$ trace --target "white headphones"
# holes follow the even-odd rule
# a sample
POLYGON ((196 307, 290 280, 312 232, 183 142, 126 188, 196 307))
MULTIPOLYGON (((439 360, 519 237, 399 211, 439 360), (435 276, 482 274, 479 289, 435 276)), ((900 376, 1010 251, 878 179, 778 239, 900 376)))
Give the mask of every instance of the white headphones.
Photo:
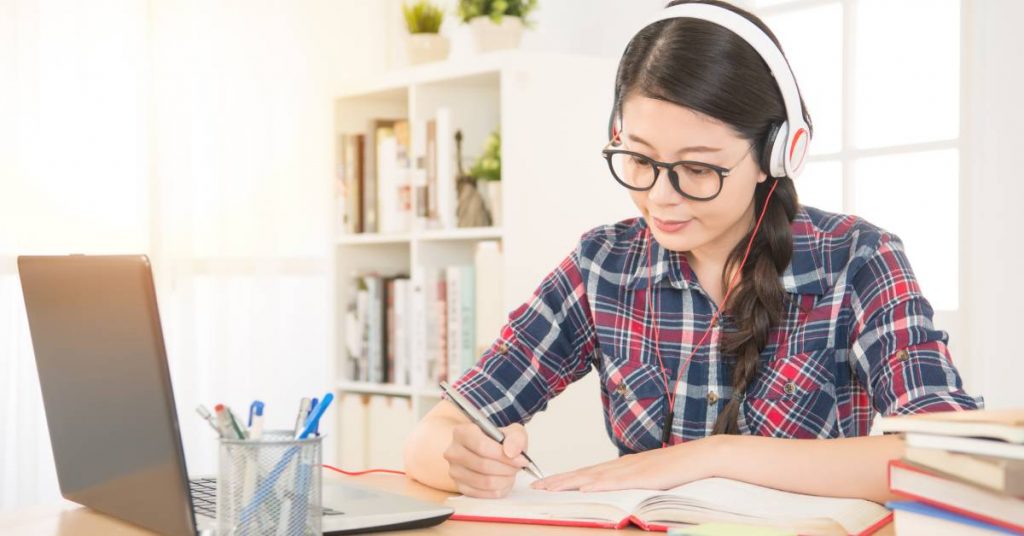
MULTIPOLYGON (((660 21, 677 18, 693 18, 709 21, 730 30, 751 45, 760 55, 769 67, 783 97, 787 120, 773 126, 765 146, 770 148, 768 165, 769 175, 776 178, 788 177, 795 180, 802 171, 810 141, 810 129, 805 121, 798 88, 793 74, 786 58, 770 37, 755 24, 743 16, 726 8, 707 4, 683 4, 667 7, 640 29, 660 21)), ((614 138, 617 132, 614 123, 615 109, 618 105, 618 87, 616 93, 609 135, 614 138)))

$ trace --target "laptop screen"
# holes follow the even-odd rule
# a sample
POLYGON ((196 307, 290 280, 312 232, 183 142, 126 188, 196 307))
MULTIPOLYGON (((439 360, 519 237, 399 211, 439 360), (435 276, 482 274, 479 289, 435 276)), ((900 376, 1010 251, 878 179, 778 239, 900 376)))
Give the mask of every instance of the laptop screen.
POLYGON ((19 257, 18 265, 61 493, 68 499, 163 534, 188 536, 196 532, 189 496, 185 466, 149 260, 143 256, 72 256, 58 257, 19 257))

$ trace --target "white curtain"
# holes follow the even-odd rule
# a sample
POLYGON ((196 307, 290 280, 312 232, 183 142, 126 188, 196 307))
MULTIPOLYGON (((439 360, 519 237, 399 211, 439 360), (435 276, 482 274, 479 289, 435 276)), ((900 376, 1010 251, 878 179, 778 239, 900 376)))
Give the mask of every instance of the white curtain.
POLYGON ((291 3, 269 1, 148 1, 0 0, 0 415, 4 432, 0 442, 0 511, 59 498, 14 257, 21 254, 148 253, 154 261, 159 299, 188 464, 193 472, 213 472, 217 464, 213 434, 194 413, 196 405, 223 402, 242 412, 255 397, 267 402, 269 426, 290 426, 300 396, 322 396, 330 386, 331 300, 329 266, 333 111, 330 96, 350 75, 341 60, 347 50, 345 30, 360 23, 346 19, 343 4, 326 1, 291 3))

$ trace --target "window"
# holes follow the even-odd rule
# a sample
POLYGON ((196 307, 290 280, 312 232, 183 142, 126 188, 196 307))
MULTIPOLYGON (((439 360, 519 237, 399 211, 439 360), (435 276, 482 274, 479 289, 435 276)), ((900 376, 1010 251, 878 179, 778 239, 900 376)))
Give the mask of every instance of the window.
POLYGON ((959 184, 961 151, 960 134, 960 32, 961 0, 753 0, 744 4, 767 23, 782 43, 816 127, 807 167, 796 185, 803 203, 826 210, 855 214, 901 237, 925 296, 941 316, 959 309, 959 184))

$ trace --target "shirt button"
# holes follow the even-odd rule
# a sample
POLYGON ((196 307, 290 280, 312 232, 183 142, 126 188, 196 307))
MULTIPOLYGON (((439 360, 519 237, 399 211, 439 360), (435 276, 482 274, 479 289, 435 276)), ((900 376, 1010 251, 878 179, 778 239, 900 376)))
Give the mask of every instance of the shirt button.
POLYGON ((710 391, 707 396, 707 401, 709 405, 713 405, 717 402, 719 397, 718 396, 714 391, 710 391))
POLYGON ((897 359, 900 361, 905 361, 909 359, 909 352, 905 349, 900 351, 897 355, 897 359))
POLYGON ((795 383, 791 382, 788 383, 784 385, 784 392, 787 394, 791 395, 795 393, 796 391, 796 387, 795 383))
POLYGON ((509 349, 508 345, 505 343, 501 343, 498 347, 497 349, 498 353, 503 355, 508 353, 509 349))

